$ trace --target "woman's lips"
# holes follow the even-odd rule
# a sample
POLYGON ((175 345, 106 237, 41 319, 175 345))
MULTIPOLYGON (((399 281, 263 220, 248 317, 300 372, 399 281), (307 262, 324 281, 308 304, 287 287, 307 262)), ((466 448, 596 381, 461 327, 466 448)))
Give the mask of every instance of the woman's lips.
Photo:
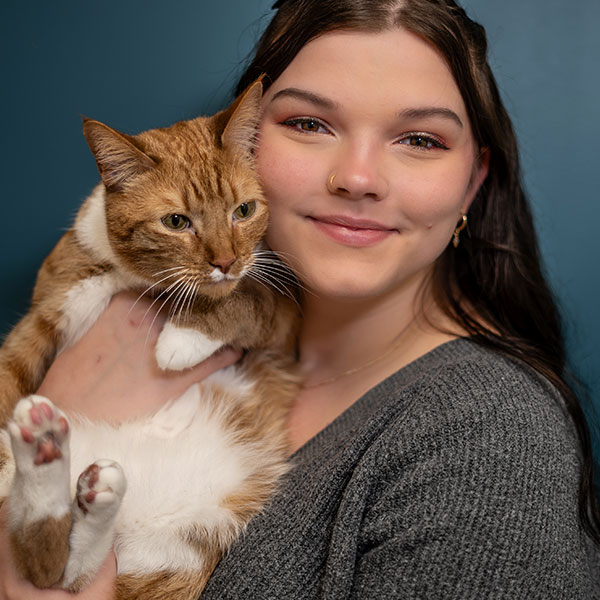
POLYGON ((318 230, 324 233, 335 241, 344 245, 355 247, 366 247, 374 245, 380 242, 390 236, 399 232, 395 229, 392 229, 380 223, 371 220, 355 219, 350 217, 333 215, 331 216, 311 216, 307 217, 315 226, 318 230))

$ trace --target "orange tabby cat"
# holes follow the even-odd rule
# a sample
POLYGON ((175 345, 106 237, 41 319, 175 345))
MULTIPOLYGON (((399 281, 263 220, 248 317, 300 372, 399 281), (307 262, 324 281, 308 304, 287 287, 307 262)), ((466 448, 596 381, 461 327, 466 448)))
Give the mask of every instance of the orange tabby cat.
POLYGON ((87 585, 113 545, 118 558, 117 599, 196 599, 219 558, 254 514, 261 509, 286 467, 284 418, 299 383, 292 373, 292 349, 297 317, 293 302, 263 284, 271 275, 257 269, 275 260, 259 247, 267 225, 268 209, 253 167, 252 150, 259 114, 262 85, 256 82, 224 112, 132 136, 123 135, 98 122, 84 119, 84 133, 95 157, 103 180, 79 211, 74 228, 67 232, 41 267, 30 311, 11 333, 0 351, 0 426, 9 424, 0 434, 0 498, 9 497, 9 535, 17 569, 39 587, 61 587, 74 591, 87 585), (162 369, 183 369, 196 364, 226 344, 250 350, 240 364, 212 376, 154 414, 120 425, 92 422, 76 415, 65 415, 46 398, 33 395, 55 354, 76 341, 93 323, 116 292, 128 289, 145 290, 160 302, 169 299, 172 315, 159 336, 155 356, 162 369))

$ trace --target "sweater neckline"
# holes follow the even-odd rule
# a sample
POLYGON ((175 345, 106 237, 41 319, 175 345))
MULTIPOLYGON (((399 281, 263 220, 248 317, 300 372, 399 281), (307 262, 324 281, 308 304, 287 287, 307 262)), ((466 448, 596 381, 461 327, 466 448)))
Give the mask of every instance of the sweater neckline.
POLYGON ((318 448, 337 429, 341 428, 347 422, 353 419, 355 413, 365 412, 365 406, 375 397, 386 396, 395 392, 404 383, 411 380, 416 373, 421 374, 426 371, 430 371, 445 362, 446 359, 451 357, 456 358, 457 352, 460 353, 460 349, 472 348, 473 342, 466 338, 457 338, 443 343, 404 366, 377 384, 366 392, 332 421, 306 442, 290 456, 289 461, 300 459, 307 455, 313 454, 318 448))

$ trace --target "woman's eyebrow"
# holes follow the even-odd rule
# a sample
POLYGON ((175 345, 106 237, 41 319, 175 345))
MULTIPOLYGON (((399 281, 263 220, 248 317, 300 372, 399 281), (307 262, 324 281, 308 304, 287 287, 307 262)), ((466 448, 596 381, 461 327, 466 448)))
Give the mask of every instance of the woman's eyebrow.
POLYGON ((306 90, 291 87, 293 88, 284 88, 276 93, 271 100, 271 102, 281 97, 291 97, 309 102, 321 108, 328 109, 333 109, 339 106, 337 103, 327 98, 306 90))
POLYGON ((462 128, 464 128, 463 123, 457 113, 448 108, 438 107, 421 107, 417 108, 411 108, 402 110, 398 114, 399 118, 416 119, 422 119, 435 117, 452 120, 462 128))
MULTIPOLYGON (((292 87, 282 89, 275 94, 271 100, 272 102, 281 97, 290 97, 305 101, 324 109, 334 109, 339 107, 338 103, 330 99, 310 91, 292 87)), ((441 107, 420 107, 405 109, 399 112, 398 117, 412 119, 435 117, 452 120, 460 127, 464 127, 463 123, 459 116, 452 109, 441 107)))

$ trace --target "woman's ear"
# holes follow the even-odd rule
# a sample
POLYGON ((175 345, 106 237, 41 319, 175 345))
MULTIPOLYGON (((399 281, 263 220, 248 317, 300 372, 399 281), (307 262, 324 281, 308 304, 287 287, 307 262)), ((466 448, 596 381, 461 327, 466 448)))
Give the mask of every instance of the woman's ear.
POLYGON ((462 213, 466 214, 470 206, 478 191, 488 175, 491 155, 490 151, 488 147, 479 148, 478 154, 474 162, 473 172, 472 173, 462 209, 462 213))

